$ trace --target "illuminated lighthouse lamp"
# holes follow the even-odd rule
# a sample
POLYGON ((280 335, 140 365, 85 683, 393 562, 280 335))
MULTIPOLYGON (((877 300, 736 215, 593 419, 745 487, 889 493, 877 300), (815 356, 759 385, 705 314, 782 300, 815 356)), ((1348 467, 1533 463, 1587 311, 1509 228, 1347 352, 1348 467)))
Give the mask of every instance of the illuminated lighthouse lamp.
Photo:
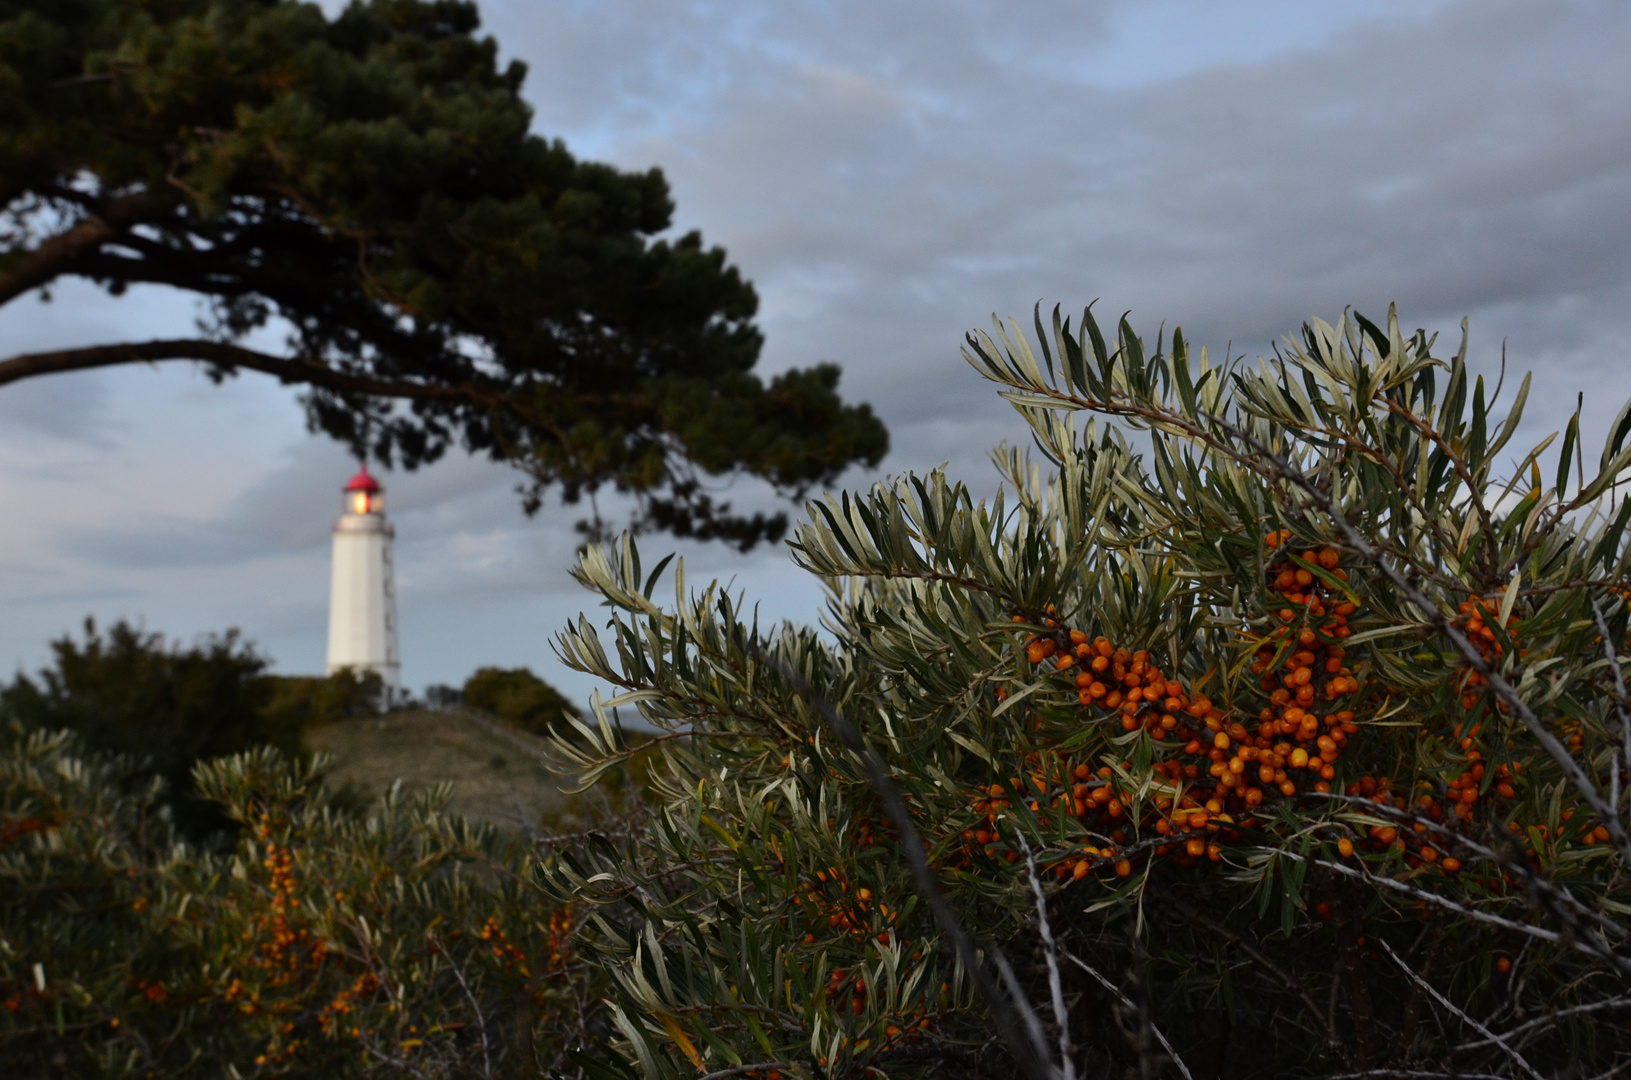
POLYGON ((347 511, 353 514, 384 513, 384 498, 383 489, 364 467, 346 484, 347 511))

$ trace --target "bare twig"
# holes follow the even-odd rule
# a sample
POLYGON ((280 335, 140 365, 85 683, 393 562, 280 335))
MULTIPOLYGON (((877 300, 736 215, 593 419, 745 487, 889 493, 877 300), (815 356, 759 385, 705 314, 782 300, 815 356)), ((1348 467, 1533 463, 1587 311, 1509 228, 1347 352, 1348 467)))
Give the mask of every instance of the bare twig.
MULTIPOLYGON (((1590 1014, 1616 1008, 1631 1007, 1631 998, 1621 997, 1562 1009, 1550 1009, 1545 1014, 1502 1033, 1503 1038, 1525 1035, 1535 1030, 1554 1025, 1572 1016, 1590 1014)), ((1453 1052, 1459 1052, 1493 1044, 1495 1040, 1490 1037, 1457 1045, 1449 1049, 1453 1052)))
POLYGON ((1034 898, 1039 920, 1039 930, 1048 972, 1052 1005, 1058 1030, 1058 1041, 1061 1058, 1061 1075, 1064 1080, 1075 1080, 1076 1072, 1074 1062, 1075 1049, 1070 1036, 1068 1011, 1065 1005, 1057 958, 1057 949, 1047 912, 1046 897, 1039 880, 1034 853, 1022 831, 1016 827, 1014 831, 1025 854, 1029 884, 1034 898))
POLYGON ((1435 893, 1415 887, 1405 882, 1372 874, 1366 869, 1350 867, 1324 860, 1310 858, 1287 850, 1274 849, 1266 853, 1272 856, 1322 867, 1336 873, 1397 891, 1471 919, 1555 944, 1564 944, 1592 956, 1601 955, 1580 942, 1566 941, 1559 933, 1473 909, 1435 893))
MULTIPOLYGON (((1575 919, 1576 915, 1593 923, 1602 930, 1617 937, 1626 937, 1631 931, 1579 900, 1565 887, 1540 877, 1525 861, 1485 845, 1428 817, 1361 797, 1315 792, 1312 797, 1344 802, 1363 807, 1374 815, 1402 823, 1419 825, 1457 847, 1480 856, 1522 879, 1538 897, 1560 903, 1573 910, 1573 915, 1560 911, 1552 911, 1577 934, 1585 934, 1587 929, 1575 919)), ((1623 958, 1605 955, 1604 959, 1619 963, 1623 958)))
POLYGON ((379 1050, 370 1043, 365 1043, 364 1048, 367 1052, 380 1061, 393 1068, 404 1072, 419 1080, 430 1080, 429 1076, 404 1057, 389 1055, 379 1050))
POLYGON ((442 954, 452 971, 464 995, 469 1002, 474 1012, 481 1045, 483 1061, 483 1074, 486 1080, 492 1080, 493 1074, 489 1039, 483 1010, 470 988, 460 964, 454 960, 438 936, 432 935, 431 942, 442 954))
POLYGON ((1628 1068, 1631 1068, 1631 1061, 1622 1061, 1607 1070, 1592 1077, 1588 1080, 1612 1080, 1612 1078, 1621 1074, 1628 1068))
MULTIPOLYGON (((1068 951, 1063 955, 1084 970, 1117 998, 1127 1009, 1136 1009, 1134 1003, 1114 984, 1090 965, 1068 951)), ((1151 1022, 1150 1030, 1159 1041, 1169 1057, 1187 1080, 1194 1080, 1187 1066, 1158 1027, 1151 1022)))
POLYGON ((1048 1062, 1045 1032, 1012 968, 1006 956, 999 947, 992 945, 991 950, 993 963, 1023 1022, 1033 1050, 1048 1070, 1049 1076, 1053 1075, 1052 1065, 1048 1062))
POLYGON ((1377 937, 1376 942, 1411 979, 1446 1009, 1500 1047, 1521 1069, 1535 1080, 1544 1080, 1540 1073, 1514 1048, 1504 1040, 1450 1001, 1417 974, 1392 948, 1384 939, 1377 937))
MULTIPOLYGON (((869 783, 898 829, 900 848, 905 856, 919 894, 923 896, 958 960, 987 1004, 1001 1036, 1021 1068, 1035 1080, 1056 1080, 1048 1064, 1045 1044, 1040 1048, 1022 1034, 1013 1014, 1016 1008, 1027 1014, 1030 1008, 1021 994, 1010 1001, 991 980, 972 941, 928 865, 926 850, 898 789, 854 726, 788 664, 763 652, 756 640, 751 647, 752 654, 783 678, 813 709, 865 766, 869 783)), ((1000 967, 1007 966, 1000 953, 993 951, 1000 967)))
POLYGON ((1622 671, 1609 627, 1595 597, 1591 602, 1594 619, 1601 635, 1605 653, 1614 681, 1616 692, 1615 707, 1620 723, 1622 740, 1621 753, 1615 758, 1614 785, 1611 799, 1617 816, 1619 807, 1620 781, 1622 774, 1631 774, 1631 718, 1626 707, 1627 693, 1622 671))

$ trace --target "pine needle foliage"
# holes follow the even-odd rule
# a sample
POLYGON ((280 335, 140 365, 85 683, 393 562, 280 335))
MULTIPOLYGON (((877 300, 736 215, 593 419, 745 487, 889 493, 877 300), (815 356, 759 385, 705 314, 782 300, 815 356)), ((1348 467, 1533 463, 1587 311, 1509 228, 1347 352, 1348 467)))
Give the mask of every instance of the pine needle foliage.
POLYGON ((938 880, 995 979, 1011 967, 1007 1007, 1033 1020, 1031 1047, 1046 1076, 1586 1076, 1630 1061, 1625 822, 1631 739, 1624 684, 1631 506, 1616 489, 1631 462, 1631 406, 1621 410, 1588 469, 1578 418, 1529 451, 1512 447, 1531 385, 1525 376, 1505 409, 1460 348, 1444 357, 1431 336, 1354 315, 1308 324, 1271 357, 1215 363, 1175 330, 1170 341, 1037 312, 1033 339, 1014 321, 969 336, 963 355, 1029 422, 1036 449, 998 448, 1002 491, 987 500, 934 471, 817 501, 790 543, 794 560, 829 588, 823 628, 760 626, 746 600, 714 583, 692 592, 677 565, 668 607, 632 538, 585 552, 576 573, 611 609, 604 631, 585 617, 557 640, 565 661, 620 688, 562 749, 577 754, 586 784, 632 752, 610 710, 632 708, 654 728, 656 823, 648 833, 553 853, 545 870, 559 898, 599 909, 581 945, 609 967, 617 1039, 589 1072, 603 1078, 1011 1075, 1022 1065, 992 1033, 990 1006, 947 949, 861 757, 821 717, 826 706, 854 724, 905 800, 938 880))
POLYGON ((521 61, 499 62, 499 42, 481 35, 478 8, 465 0, 360 0, 327 6, 294 0, 2 0, 0 25, 0 308, 79 278, 120 296, 136 285, 161 285, 193 294, 207 311, 195 336, 164 340, 122 340, 0 357, 0 384, 66 371, 169 360, 200 362, 214 381, 252 370, 303 388, 308 424, 364 455, 414 468, 458 445, 520 469, 522 506, 531 514, 552 491, 572 504, 605 488, 629 495, 639 527, 748 546, 784 535, 786 514, 739 511, 715 499, 709 477, 752 475, 796 500, 859 461, 875 465, 888 450, 887 430, 869 408, 839 396, 840 369, 830 362, 761 377, 757 294, 723 249, 673 229, 675 205, 661 170, 628 171, 575 157, 561 141, 533 133, 521 61))

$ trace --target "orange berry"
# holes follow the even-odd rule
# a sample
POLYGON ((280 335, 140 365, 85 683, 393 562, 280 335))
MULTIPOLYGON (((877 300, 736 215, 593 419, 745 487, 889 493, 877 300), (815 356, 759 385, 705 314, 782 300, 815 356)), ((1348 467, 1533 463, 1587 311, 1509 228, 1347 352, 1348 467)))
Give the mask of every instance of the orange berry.
POLYGON ((1511 970, 1512 964, 1509 958, 1503 956, 1498 958, 1495 965, 1498 972, 1503 974, 1507 973, 1511 970))

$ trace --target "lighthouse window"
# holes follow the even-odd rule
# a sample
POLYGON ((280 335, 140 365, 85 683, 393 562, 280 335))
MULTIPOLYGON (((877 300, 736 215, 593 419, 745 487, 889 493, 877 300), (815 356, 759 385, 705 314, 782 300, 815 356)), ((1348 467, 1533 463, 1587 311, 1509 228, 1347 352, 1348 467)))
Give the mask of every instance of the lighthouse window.
POLYGON ((359 514, 366 514, 369 510, 369 495, 365 492, 359 491, 354 493, 353 498, 353 505, 354 513, 359 514))

